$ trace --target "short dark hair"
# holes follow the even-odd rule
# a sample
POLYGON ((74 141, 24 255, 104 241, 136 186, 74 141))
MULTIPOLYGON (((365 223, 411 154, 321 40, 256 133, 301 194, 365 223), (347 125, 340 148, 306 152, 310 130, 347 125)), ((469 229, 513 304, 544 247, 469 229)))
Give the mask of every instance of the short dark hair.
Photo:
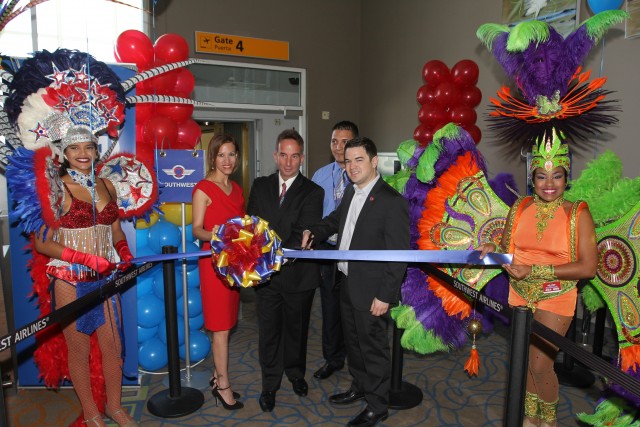
POLYGON ((346 143, 344 148, 345 152, 350 148, 359 147, 363 147, 368 155, 370 160, 377 156, 377 148, 374 142, 370 139, 366 137, 357 137, 352 139, 346 143))
POLYGON ((338 130, 346 130, 351 131, 352 134, 354 138, 359 136, 359 132, 358 128, 356 124, 350 121, 341 121, 335 124, 332 129, 332 132, 338 130))
POLYGON ((304 150, 304 141, 301 135, 294 129, 285 129, 278 135, 276 145, 276 151, 278 150, 278 146, 281 141, 286 139, 290 139, 295 140, 301 149, 302 154, 304 150))
MULTIPOLYGON (((207 174, 211 173, 215 168, 215 161, 218 154, 222 145, 226 143, 233 143, 237 157, 240 153, 239 145, 233 136, 226 134, 220 134, 213 136, 208 145, 207 152, 207 174)), ((239 161, 236 161, 236 166, 235 164, 234 171, 239 165, 239 161)))

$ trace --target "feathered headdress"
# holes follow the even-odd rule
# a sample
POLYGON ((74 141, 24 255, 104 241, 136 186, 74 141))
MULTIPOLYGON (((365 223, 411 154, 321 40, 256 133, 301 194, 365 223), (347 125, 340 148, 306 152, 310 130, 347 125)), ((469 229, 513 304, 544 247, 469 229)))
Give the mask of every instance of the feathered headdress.
POLYGON ((485 24, 479 27, 476 35, 491 51, 509 77, 513 79, 521 94, 512 94, 510 89, 504 85, 498 92, 498 98, 490 98, 494 108, 490 115, 490 128, 496 131, 499 139, 510 145, 510 151, 520 153, 521 149, 545 134, 550 134, 552 128, 562 131, 571 142, 586 141, 589 135, 599 133, 602 127, 618 122, 612 113, 620 109, 604 98, 611 92, 601 89, 607 79, 601 76, 589 82, 590 72, 582 72, 581 63, 593 47, 610 27, 622 21, 628 15, 624 11, 612 10, 600 13, 589 19, 564 39, 549 23, 534 20, 520 23, 512 28, 496 24, 485 24))

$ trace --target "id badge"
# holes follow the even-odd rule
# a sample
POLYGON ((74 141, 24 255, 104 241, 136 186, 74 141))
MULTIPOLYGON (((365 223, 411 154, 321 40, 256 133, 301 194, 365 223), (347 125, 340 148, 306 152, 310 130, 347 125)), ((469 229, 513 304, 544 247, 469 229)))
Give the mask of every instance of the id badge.
POLYGON ((554 281, 552 282, 547 282, 543 283, 542 288, 543 293, 546 294, 550 294, 560 292, 562 289, 562 285, 560 281, 554 281))

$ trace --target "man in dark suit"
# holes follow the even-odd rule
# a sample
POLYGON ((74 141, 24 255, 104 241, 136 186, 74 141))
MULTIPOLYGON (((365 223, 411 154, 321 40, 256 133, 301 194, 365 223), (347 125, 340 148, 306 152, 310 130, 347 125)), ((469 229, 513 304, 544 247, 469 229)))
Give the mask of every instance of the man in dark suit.
MULTIPOLYGON (((272 411, 275 405, 275 395, 280 386, 283 373, 287 375, 296 394, 306 397, 308 388, 305 378, 308 330, 313 297, 320 282, 319 265, 313 262, 299 260, 292 264, 284 264, 279 273, 274 274, 269 282, 256 288, 259 335, 259 358, 262 374, 262 391, 259 401, 261 409, 266 412, 272 411)), ((299 173, 304 158, 302 137, 293 129, 283 131, 278 137, 274 158, 279 171, 269 176, 255 179, 250 192, 247 213, 265 219, 282 240, 283 247, 295 247, 301 242, 302 225, 321 221, 323 205, 323 189, 299 173)))
MULTIPOLYGON (((338 263, 341 297, 340 303, 349 369, 352 376, 352 384, 348 391, 330 397, 330 402, 337 405, 348 404, 364 398, 367 403, 366 408, 347 424, 351 426, 372 426, 387 418, 391 372, 391 361, 388 328, 390 322, 389 307, 398 302, 401 284, 406 270, 406 263, 392 262, 351 261, 338 263)), ((346 188, 341 205, 318 224, 310 225, 303 233, 302 246, 306 248, 312 241, 321 242, 338 231, 338 250, 371 250, 410 249, 408 206, 404 198, 396 191, 382 180, 377 171, 377 148, 369 138, 358 137, 345 144, 345 158, 346 170, 353 185, 346 188)))

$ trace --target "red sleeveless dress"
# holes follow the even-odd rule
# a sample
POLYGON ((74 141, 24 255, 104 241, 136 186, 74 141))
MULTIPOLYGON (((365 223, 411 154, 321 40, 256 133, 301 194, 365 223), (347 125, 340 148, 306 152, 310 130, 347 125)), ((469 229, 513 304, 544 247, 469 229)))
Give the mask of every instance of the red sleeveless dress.
MULTIPOLYGON (((227 281, 215 272, 211 257, 200 257, 199 262, 200 284, 205 328, 211 331, 222 331, 231 329, 237 322, 240 295, 239 288, 229 286, 227 281)), ((205 179, 200 181, 194 188, 194 192, 201 189, 213 202, 206 208, 203 224, 205 230, 212 230, 215 225, 224 224, 228 219, 245 215, 244 199, 241 187, 232 180, 232 192, 228 195, 214 183, 205 179)), ((202 250, 210 250, 210 242, 202 242, 202 250)))

